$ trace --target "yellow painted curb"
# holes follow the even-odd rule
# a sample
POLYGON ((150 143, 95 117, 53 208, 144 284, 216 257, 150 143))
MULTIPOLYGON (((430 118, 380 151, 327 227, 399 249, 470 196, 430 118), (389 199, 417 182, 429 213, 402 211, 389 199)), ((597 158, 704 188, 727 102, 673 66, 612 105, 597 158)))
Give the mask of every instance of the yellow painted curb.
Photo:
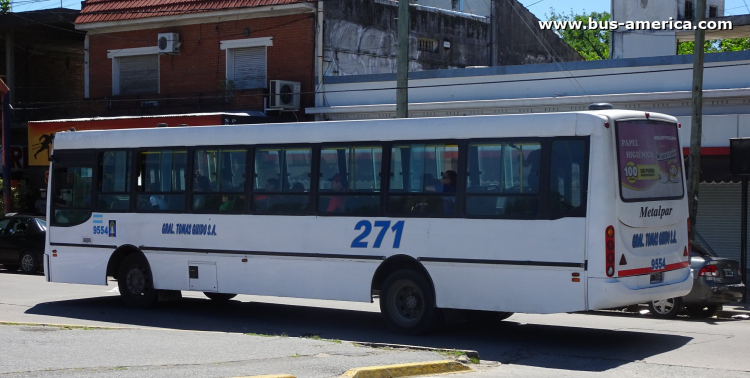
POLYGON ((450 360, 436 361, 379 366, 350 369, 340 377, 345 378, 392 378, 432 374, 438 374, 456 372, 464 372, 473 371, 471 368, 458 362, 450 360))
POLYGON ((286 374, 273 374, 269 375, 249 376, 237 377, 233 377, 236 378, 296 378, 295 376, 286 374))

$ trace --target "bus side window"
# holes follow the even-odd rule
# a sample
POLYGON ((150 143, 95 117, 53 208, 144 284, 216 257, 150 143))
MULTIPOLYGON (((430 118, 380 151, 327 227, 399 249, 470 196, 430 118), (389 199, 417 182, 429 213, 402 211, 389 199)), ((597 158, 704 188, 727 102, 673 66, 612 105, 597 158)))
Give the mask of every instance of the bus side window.
POLYGON ((275 214, 300 215, 308 213, 310 208, 310 191, 312 156, 312 150, 308 147, 272 147, 256 149, 255 158, 255 173, 253 191, 253 212, 261 214, 275 214))
POLYGON ((328 214, 344 214, 375 215, 379 213, 380 207, 380 196, 382 161, 382 146, 325 146, 321 149, 320 158, 319 192, 318 199, 318 212, 328 214))
POLYGON ((52 200, 54 208, 53 220, 55 224, 62 225, 73 225, 82 223, 89 219, 91 212, 91 201, 92 179, 93 169, 88 167, 56 166, 54 170, 54 196, 52 200))
POLYGON ((187 150, 156 150, 141 152, 138 159, 138 194, 136 198, 136 211, 158 211, 181 212, 185 210, 185 198, 187 159, 187 150))
POLYGON ((468 150, 466 200, 466 212, 468 216, 499 218, 535 218, 539 211, 539 192, 541 145, 538 141, 518 141, 516 142, 482 142, 469 144, 468 150))
POLYGON ((458 158, 458 145, 434 144, 423 144, 393 145, 391 153, 390 187, 388 201, 388 213, 392 215, 408 215, 432 217, 450 216, 455 214, 456 193, 458 158))
POLYGON ((97 193, 97 211, 128 211, 130 207, 130 189, 131 155, 130 151, 106 151, 99 154, 98 178, 97 193))
POLYGON ((585 178, 586 172, 585 151, 586 143, 582 140, 557 140, 552 143, 550 170, 549 201, 549 210, 551 218, 557 218, 565 216, 575 210, 585 208, 585 178))
POLYGON ((245 187, 245 167, 247 150, 235 148, 229 149, 203 149, 195 151, 193 171, 193 210, 199 212, 228 213, 239 213, 244 209, 245 199, 244 193, 245 187))

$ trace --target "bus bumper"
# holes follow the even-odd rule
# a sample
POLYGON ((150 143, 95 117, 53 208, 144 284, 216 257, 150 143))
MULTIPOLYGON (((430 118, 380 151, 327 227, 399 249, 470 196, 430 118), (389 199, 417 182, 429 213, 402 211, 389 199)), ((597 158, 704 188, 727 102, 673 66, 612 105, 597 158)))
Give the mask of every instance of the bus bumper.
POLYGON ((685 296, 690 292, 693 284, 693 274, 691 268, 684 268, 688 271, 684 280, 664 285, 633 289, 629 288, 618 278, 589 278, 588 293, 588 310, 594 310, 614 308, 649 302, 650 301, 685 296))

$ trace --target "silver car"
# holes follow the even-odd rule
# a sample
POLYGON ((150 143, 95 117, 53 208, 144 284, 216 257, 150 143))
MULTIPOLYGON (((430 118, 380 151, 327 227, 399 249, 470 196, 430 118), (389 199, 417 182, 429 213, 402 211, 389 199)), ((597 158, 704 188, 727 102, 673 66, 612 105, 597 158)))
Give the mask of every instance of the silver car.
POLYGON ((740 265, 738 261, 726 258, 718 257, 700 235, 696 235, 700 243, 690 242, 692 250, 690 264, 694 277, 693 289, 684 297, 671 298, 650 302, 648 306, 651 313, 659 318, 674 318, 684 309, 690 317, 699 318, 708 318, 713 316, 722 309, 722 305, 727 303, 740 302, 746 286, 742 283, 740 265))

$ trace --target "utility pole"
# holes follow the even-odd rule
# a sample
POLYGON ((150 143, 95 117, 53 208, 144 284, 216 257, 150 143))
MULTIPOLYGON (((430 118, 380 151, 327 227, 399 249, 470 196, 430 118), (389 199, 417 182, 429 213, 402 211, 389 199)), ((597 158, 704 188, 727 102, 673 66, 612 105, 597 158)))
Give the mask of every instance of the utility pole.
POLYGON ((397 101, 396 118, 408 118, 408 79, 409 25, 409 0, 399 0, 398 21, 398 43, 397 66, 397 101))
POLYGON ((0 102, 2 106, 0 121, 2 132, 2 148, 3 152, 2 156, 3 162, 2 176, 3 180, 3 186, 2 190, 3 196, 3 204, 5 212, 7 213, 12 211, 11 182, 10 157, 10 105, 11 91, 1 79, 0 82, 0 102))
MULTIPOLYGON (((694 50, 693 58, 694 62, 693 73, 692 98, 692 108, 690 150, 688 162, 689 168, 687 179, 688 183, 688 199, 690 223, 689 236, 692 241, 696 224, 698 204, 700 173, 700 157, 702 126, 702 99, 703 79, 704 51, 705 31, 698 28, 695 33, 694 50)), ((694 19, 695 25, 705 20, 706 6, 706 0, 698 0, 694 19)))

